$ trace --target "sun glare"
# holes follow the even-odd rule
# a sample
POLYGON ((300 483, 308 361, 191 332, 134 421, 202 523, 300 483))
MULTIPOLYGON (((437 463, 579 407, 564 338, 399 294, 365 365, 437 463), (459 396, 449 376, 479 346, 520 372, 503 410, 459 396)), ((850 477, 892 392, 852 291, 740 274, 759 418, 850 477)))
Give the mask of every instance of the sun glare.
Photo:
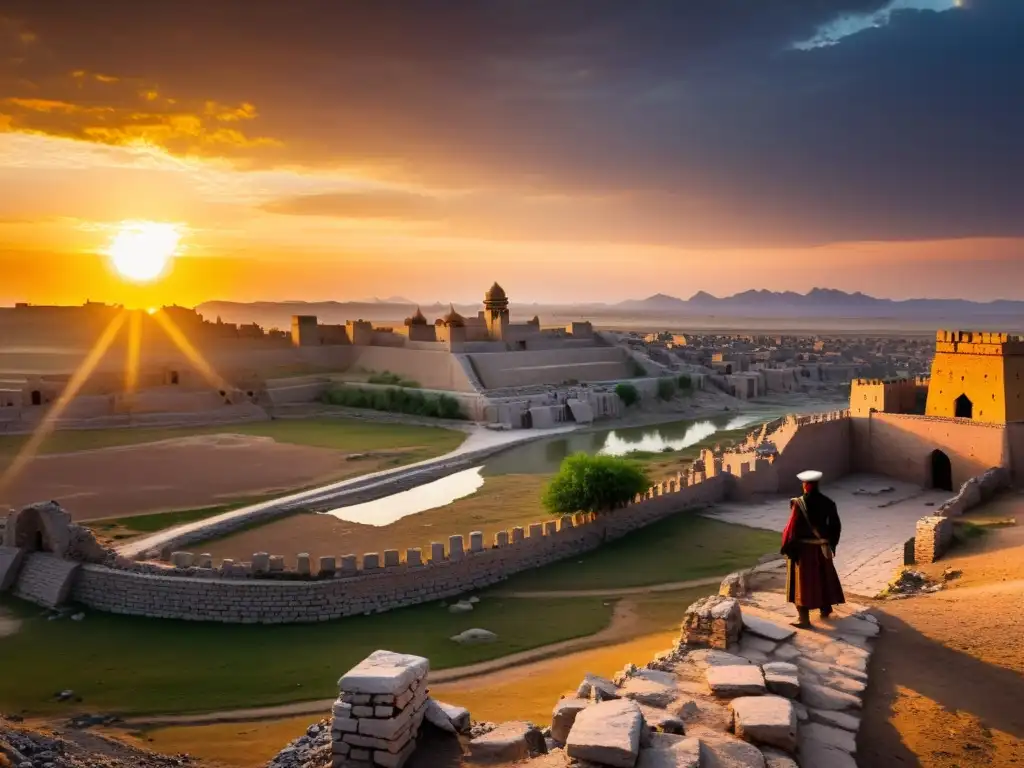
POLYGON ((177 251, 181 237, 178 227, 173 224, 152 222, 125 222, 113 238, 106 252, 118 274, 127 280, 141 283, 153 281, 163 275, 177 251))

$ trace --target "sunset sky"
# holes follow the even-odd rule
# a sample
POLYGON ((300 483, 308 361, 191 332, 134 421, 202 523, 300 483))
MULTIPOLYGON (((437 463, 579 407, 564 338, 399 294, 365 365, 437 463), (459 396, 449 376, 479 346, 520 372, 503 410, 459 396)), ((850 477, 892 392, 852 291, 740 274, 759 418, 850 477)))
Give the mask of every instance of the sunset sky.
POLYGON ((497 278, 515 301, 614 301, 662 292, 686 297, 701 289, 721 295, 752 288, 805 290, 821 285, 891 297, 1024 298, 1024 3, 1019 0, 449 0, 177 0, 170 2, 51 0, 4 0, 0 10, 0 303, 123 301, 126 290, 103 254, 126 220, 174 223, 182 239, 171 273, 151 289, 160 301, 190 304, 210 299, 358 299, 399 295, 418 301, 474 300, 497 278))

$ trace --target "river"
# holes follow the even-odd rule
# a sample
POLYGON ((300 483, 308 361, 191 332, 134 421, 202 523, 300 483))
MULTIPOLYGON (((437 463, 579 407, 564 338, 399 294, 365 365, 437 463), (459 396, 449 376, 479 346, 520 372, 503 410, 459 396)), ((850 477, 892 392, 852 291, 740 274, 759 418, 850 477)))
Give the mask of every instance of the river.
POLYGON ((346 521, 375 526, 387 526, 407 516, 446 505, 477 492, 485 485, 487 476, 511 474, 553 474, 566 457, 577 452, 622 456, 638 451, 649 452, 680 451, 707 441, 717 434, 755 426, 792 412, 793 408, 775 407, 739 414, 724 414, 647 426, 619 428, 588 429, 523 443, 498 454, 478 466, 460 471, 426 484, 373 501, 334 509, 325 513, 346 521))

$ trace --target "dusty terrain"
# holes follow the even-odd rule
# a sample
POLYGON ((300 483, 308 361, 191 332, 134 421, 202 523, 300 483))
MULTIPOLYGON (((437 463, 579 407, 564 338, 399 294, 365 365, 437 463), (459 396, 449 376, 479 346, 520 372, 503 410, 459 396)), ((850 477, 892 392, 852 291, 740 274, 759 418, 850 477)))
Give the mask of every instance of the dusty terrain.
POLYGON ((886 768, 890 766, 918 766, 928 768, 1006 768, 1024 765, 1024 524, 1024 497, 1014 495, 985 507, 985 517, 1015 517, 1019 525, 989 530, 986 534, 965 543, 939 563, 921 569, 940 578, 946 568, 963 571, 941 593, 880 604, 879 617, 884 629, 872 661, 871 678, 858 744, 860 765, 864 768, 886 768))
POLYGON ((36 457, 13 483, 2 502, 14 507, 49 499, 57 500, 78 520, 82 520, 194 508, 227 503, 235 499, 292 491, 300 488, 384 468, 391 459, 347 460, 345 453, 335 450, 276 442, 273 438, 247 435, 221 434, 186 437, 144 444, 36 457))

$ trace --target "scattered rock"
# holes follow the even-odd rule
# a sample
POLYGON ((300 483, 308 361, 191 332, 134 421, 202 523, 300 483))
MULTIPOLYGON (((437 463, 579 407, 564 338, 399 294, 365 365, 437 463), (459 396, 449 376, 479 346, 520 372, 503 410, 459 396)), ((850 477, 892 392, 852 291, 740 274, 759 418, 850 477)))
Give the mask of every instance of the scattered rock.
POLYGON ((490 643, 497 641, 498 637, 495 633, 484 629, 476 628, 468 629, 457 635, 450 637, 451 640, 460 644, 467 645, 490 643))
POLYGON ((943 578, 945 581, 949 581, 957 579, 962 576, 962 570, 958 569, 949 568, 947 567, 943 573, 943 578))
POLYGON ((552 714, 551 737, 558 742, 565 743, 579 712, 591 705, 590 701, 580 698, 566 698, 560 700, 555 706, 552 714))
POLYGON ((606 678, 597 675, 587 674, 577 690, 577 697, 597 701, 604 701, 619 698, 619 693, 617 688, 614 683, 606 678))
POLYGON ((719 591, 719 595, 733 598, 745 596, 747 590, 746 573, 741 571, 732 573, 726 576, 721 583, 719 591))
POLYGON ((662 709, 668 707, 677 696, 675 688, 643 677, 635 676, 625 681, 624 685, 620 688, 619 693, 623 698, 631 699, 646 705, 662 709))
POLYGON ((424 715, 424 719, 436 727, 450 733, 465 733, 470 727, 471 720, 469 710, 440 702, 429 698, 424 715))
POLYGON ((570 758, 598 763, 616 768, 633 768, 639 754, 641 733, 644 728, 642 715, 636 703, 623 700, 600 702, 579 712, 571 729, 566 742, 566 751, 570 758))
POLYGON ((70 617, 72 621, 79 622, 85 620, 85 615, 82 611, 71 615, 70 617))
POLYGON ((533 755, 546 753, 546 744, 541 731, 528 722, 514 721, 503 723, 481 736, 472 739, 469 744, 469 758, 477 762, 512 762, 528 758, 533 755))
POLYGON ((766 694, 766 687, 764 677, 760 668, 752 665, 736 665, 734 666, 713 666, 708 668, 705 674, 708 685, 712 693, 719 697, 754 696, 766 694))
POLYGON ((698 768, 700 764, 701 744, 697 738, 686 738, 680 735, 674 735, 665 733, 653 735, 650 746, 642 750, 635 768, 698 768))
POLYGON ((448 607, 449 613, 456 614, 471 612, 474 608, 473 604, 465 601, 461 601, 448 607))
POLYGON ((799 697, 800 685, 797 665, 785 662, 771 662, 763 665, 762 669, 764 674, 766 686, 770 692, 793 700, 799 697))
POLYGON ((720 650, 704 649, 698 649, 689 653, 686 658, 686 661, 695 665, 698 669, 702 671, 712 666, 721 666, 750 665, 750 661, 740 656, 720 650))
POLYGON ((734 716, 733 729, 738 737, 757 744, 774 746, 791 753, 795 751, 797 746, 797 718, 792 702, 788 699, 777 696, 756 696, 735 698, 730 705, 734 716))

